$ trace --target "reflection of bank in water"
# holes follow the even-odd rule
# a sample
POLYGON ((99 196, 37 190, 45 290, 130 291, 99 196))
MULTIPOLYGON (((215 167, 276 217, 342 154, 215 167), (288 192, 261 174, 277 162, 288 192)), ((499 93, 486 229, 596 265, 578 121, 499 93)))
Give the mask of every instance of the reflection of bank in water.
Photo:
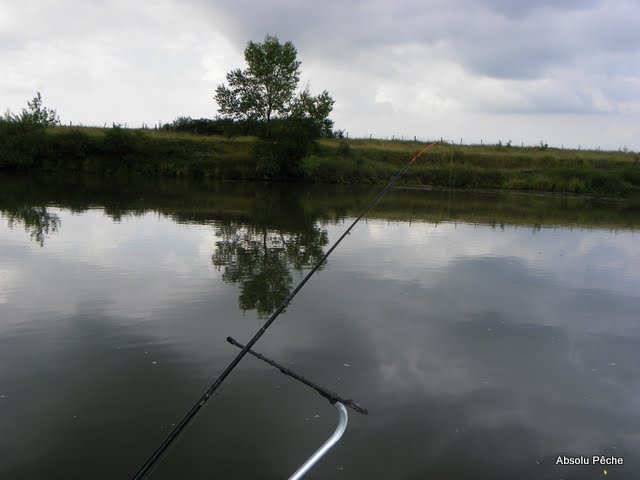
POLYGON ((14 208, 0 207, 0 216, 5 217, 9 228, 13 228, 19 225, 24 226, 25 231, 29 233, 31 239, 43 246, 46 236, 57 232, 61 224, 60 218, 57 214, 49 212, 46 206, 39 206, 21 205, 14 208))
POLYGON ((291 269, 301 273, 304 268, 317 264, 324 254, 323 248, 328 242, 327 231, 313 224, 305 226, 301 231, 287 232, 272 230, 266 226, 258 227, 250 225, 243 225, 238 222, 230 222, 217 225, 216 234, 219 239, 216 243, 216 248, 211 260, 217 269, 224 268, 222 277, 225 282, 240 285, 239 307, 244 311, 255 309, 260 317, 266 317, 278 307, 290 294, 292 286, 291 269))

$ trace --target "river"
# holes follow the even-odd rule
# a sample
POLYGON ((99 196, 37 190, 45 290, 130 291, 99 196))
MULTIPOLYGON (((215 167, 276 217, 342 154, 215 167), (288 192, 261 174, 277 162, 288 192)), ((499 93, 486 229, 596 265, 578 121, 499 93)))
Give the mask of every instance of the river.
MULTIPOLYGON (((308 476, 317 479, 582 479, 597 478, 640 479, 640 249, 638 245, 640 207, 627 203, 576 198, 399 189, 392 191, 337 249, 257 345, 255 349, 370 409, 368 417, 350 411, 349 425, 341 442, 308 476), (623 458, 623 465, 562 465, 558 457, 623 458)), ((60 179, 0 177, 0 478, 13 480, 51 478, 129 479, 238 351, 226 342, 227 335, 246 342, 377 191, 373 188, 240 184, 77 178, 60 179)), ((313 391, 254 358, 245 358, 152 474, 151 479, 286 479, 333 431, 336 421, 333 407, 313 391)))

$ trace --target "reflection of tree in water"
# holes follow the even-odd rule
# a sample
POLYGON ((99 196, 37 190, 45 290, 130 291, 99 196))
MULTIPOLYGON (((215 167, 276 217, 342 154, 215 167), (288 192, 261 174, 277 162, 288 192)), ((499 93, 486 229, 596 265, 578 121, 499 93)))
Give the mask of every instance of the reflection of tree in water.
POLYGON ((56 214, 48 212, 46 206, 20 206, 12 209, 4 208, 0 210, 7 219, 9 228, 13 228, 17 225, 22 224, 27 232, 30 234, 31 239, 37 241, 42 247, 46 235, 57 232, 61 222, 60 217, 56 214))
POLYGON ((224 267, 223 280, 229 283, 240 285, 240 307, 243 311, 255 309, 260 317, 265 317, 275 310, 289 294, 292 288, 292 278, 291 269, 301 272, 303 268, 308 267, 318 262, 324 253, 323 247, 328 241, 327 232, 314 224, 306 226, 301 230, 294 232, 279 231, 267 228, 233 222, 218 225, 216 235, 222 239, 216 242, 216 250, 212 257, 213 264, 219 269, 224 267))

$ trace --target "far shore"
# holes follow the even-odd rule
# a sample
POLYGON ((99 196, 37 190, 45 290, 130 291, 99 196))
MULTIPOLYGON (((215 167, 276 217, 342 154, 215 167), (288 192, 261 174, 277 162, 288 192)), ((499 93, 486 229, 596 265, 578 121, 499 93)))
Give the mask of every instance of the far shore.
MULTIPOLYGON (((113 129, 56 126, 47 128, 36 149, 32 144, 17 145, 0 152, 0 172, 6 174, 32 172, 55 173, 83 173, 103 175, 132 175, 204 178, 225 181, 275 181, 356 184, 380 184, 386 181, 427 143, 395 140, 319 139, 312 154, 300 160, 298 170, 285 176, 274 175, 266 176, 260 171, 254 148, 257 142, 256 137, 237 137, 209 136, 167 131, 118 129, 115 135, 113 129)), ((542 192, 621 198, 640 197, 640 153, 549 148, 545 146, 527 147, 504 145, 460 145, 440 144, 416 163, 407 173, 401 184, 407 186, 542 192)))

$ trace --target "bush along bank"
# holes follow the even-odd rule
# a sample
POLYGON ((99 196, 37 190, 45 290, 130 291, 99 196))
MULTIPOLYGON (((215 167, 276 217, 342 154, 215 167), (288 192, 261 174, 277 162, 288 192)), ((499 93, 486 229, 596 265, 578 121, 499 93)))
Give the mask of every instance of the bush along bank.
MULTIPOLYGON (((79 172, 103 175, 134 175, 208 178, 218 180, 259 180, 354 184, 384 183, 425 145, 417 142, 399 142, 316 138, 302 123, 296 130, 288 128, 270 138, 209 136, 170 131, 132 130, 116 126, 109 128, 75 128, 0 121, 0 170, 7 172, 79 172)), ((407 185, 471 189, 495 189, 582 194, 616 197, 640 196, 640 153, 606 152, 489 146, 455 146, 442 144, 422 158, 408 171, 402 182, 407 185)))

